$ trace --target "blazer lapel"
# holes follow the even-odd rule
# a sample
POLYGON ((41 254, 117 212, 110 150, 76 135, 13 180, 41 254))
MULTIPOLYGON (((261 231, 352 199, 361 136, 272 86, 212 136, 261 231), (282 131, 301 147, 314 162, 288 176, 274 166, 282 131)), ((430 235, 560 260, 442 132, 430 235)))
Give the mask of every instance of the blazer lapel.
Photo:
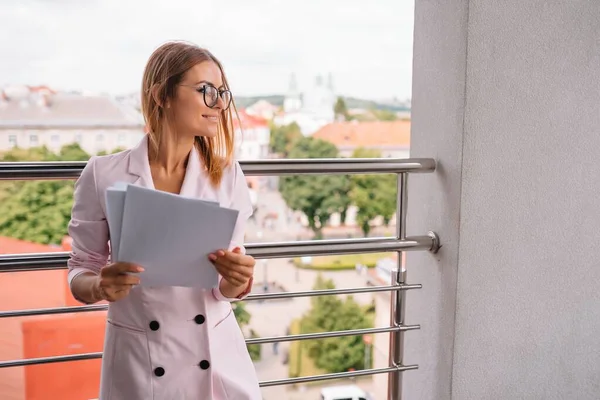
POLYGON ((154 186, 149 164, 148 155, 148 135, 145 135, 143 138, 130 152, 129 158, 128 173, 136 177, 136 180, 132 183, 135 185, 146 187, 154 189, 154 186))

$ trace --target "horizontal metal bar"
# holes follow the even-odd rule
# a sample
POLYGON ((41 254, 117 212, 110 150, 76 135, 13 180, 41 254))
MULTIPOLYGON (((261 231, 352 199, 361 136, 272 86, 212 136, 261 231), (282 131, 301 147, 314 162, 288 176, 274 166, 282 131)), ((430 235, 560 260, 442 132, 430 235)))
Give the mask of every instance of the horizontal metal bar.
POLYGON ((302 256, 319 256, 379 252, 416 251, 431 251, 434 246, 434 241, 432 237, 428 235, 426 236, 417 236, 409 237, 403 240, 399 240, 395 238, 361 238, 326 240, 316 240, 273 243, 251 243, 247 245, 247 251, 254 257, 262 259, 269 258, 288 258, 302 256))
POLYGON ((412 158, 407 159, 395 158, 338 158, 330 159, 284 159, 254 160, 240 161, 240 164, 245 174, 257 176, 262 175, 286 175, 309 174, 360 174, 383 173, 425 173, 434 171, 436 166, 435 160, 428 158, 412 158))
POLYGON ((325 332, 320 332, 305 334, 288 335, 284 336, 268 337, 254 338, 246 339, 246 344, 260 344, 306 340, 330 338, 348 336, 355 336, 391 332, 414 330, 420 329, 420 325, 405 325, 401 326, 386 327, 374 328, 359 329, 325 332))
MULTIPOLYGON (((406 366, 399 366, 375 369, 370 369, 355 371, 293 378, 265 381, 260 382, 260 387, 266 387, 291 384, 312 382, 317 381, 347 378, 352 377, 365 376, 400 371, 413 370, 418 368, 418 365, 410 365, 406 366)), ((19 360, 4 361, 0 362, 0 369, 7 368, 48 364, 62 362, 67 362, 89 360, 102 358, 102 352, 96 352, 94 353, 87 353, 72 355, 34 358, 19 360)))
POLYGON ((397 285, 381 286, 365 287, 341 289, 334 289, 312 290, 307 291, 285 292, 258 294, 249 294, 243 301, 269 300, 302 297, 308 297, 329 295, 353 294, 392 291, 418 289, 422 289, 422 284, 413 284, 411 285, 397 285))
MULTIPOLYGON (((369 158, 365 159, 353 158, 337 158, 333 159, 277 159, 255 160, 243 160, 239 162, 245 174, 251 176, 313 174, 360 174, 383 173, 423 173, 434 172, 436 165, 435 160, 428 158, 403 159, 399 158, 369 158)), ((0 180, 54 179, 76 179, 81 173, 87 162, 83 161, 61 161, 57 162, 0 162, 0 180)))
MULTIPOLYGON (((400 286, 396 285, 341 289, 328 289, 312 291, 283 292, 263 294, 250 294, 244 301, 270 300, 277 299, 284 299, 298 297, 302 297, 365 293, 418 289, 423 287, 419 284, 407 285, 400 286)), ((62 314, 88 312, 106 311, 109 305, 103 304, 99 305, 93 305, 33 309, 4 311, 0 311, 0 319, 4 318, 62 314)))
POLYGON ((363 376, 368 376, 377 374, 388 373, 418 369, 418 365, 409 365, 405 366, 398 366, 374 369, 370 369, 346 372, 329 374, 309 376, 303 377, 283 379, 264 381, 259 382, 261 387, 266 387, 284 385, 303 383, 313 382, 327 380, 340 379, 363 376))
MULTIPOLYGON (((404 240, 399 240, 395 238, 368 238, 329 240, 322 240, 291 242, 267 243, 250 243, 245 246, 249 254, 259 259, 270 258, 288 258, 302 256, 310 256, 365 253, 376 252, 414 251, 434 250, 435 240, 431 235, 409 237, 404 240)), ((0 272, 32 271, 39 270, 65 269, 69 256, 69 252, 54 252, 52 253, 37 253, 0 255, 0 272)))
POLYGON ((108 304, 101 304, 99 305, 73 306, 67 307, 57 307, 49 308, 31 309, 21 310, 1 311, 0 314, 0 319, 5 318, 20 317, 24 317, 46 315, 66 314, 75 313, 106 311, 108 308, 108 304))
POLYGON ((31 358, 18 360, 4 361, 0 362, 0 369, 3 368, 17 367, 35 365, 49 364, 54 363, 76 361, 88 360, 93 359, 98 359, 102 358, 102 352, 95 352, 93 353, 86 353, 71 355, 55 356, 47 357, 31 358))

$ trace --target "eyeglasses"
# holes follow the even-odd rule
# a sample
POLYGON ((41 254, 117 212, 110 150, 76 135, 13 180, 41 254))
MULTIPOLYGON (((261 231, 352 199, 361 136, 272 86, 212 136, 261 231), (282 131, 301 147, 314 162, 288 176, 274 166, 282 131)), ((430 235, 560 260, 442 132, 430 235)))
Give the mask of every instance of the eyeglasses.
POLYGON ((217 104, 220 97, 224 105, 222 109, 224 111, 228 109, 232 101, 232 95, 230 91, 226 89, 218 89, 212 85, 208 84, 204 84, 199 87, 187 85, 180 85, 193 88, 198 92, 203 94, 204 101, 207 107, 214 108, 217 104))

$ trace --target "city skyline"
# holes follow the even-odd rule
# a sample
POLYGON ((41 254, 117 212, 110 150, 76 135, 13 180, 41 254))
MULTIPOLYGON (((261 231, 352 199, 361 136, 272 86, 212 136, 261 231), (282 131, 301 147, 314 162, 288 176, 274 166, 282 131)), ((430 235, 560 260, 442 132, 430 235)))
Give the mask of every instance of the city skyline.
POLYGON ((187 40, 209 48, 223 63, 232 88, 237 96, 261 96, 286 93, 291 73, 296 75, 300 91, 308 88, 316 75, 333 75, 336 92, 340 95, 375 100, 396 98, 403 100, 411 98, 412 70, 412 37, 414 5, 412 1, 394 2, 390 0, 380 0, 369 4, 356 0, 346 1, 343 7, 331 0, 288 3, 276 0, 257 0, 251 3, 238 0, 221 3, 215 3, 181 0, 172 3, 132 0, 127 2, 91 0, 84 5, 70 0, 49 1, 29 0, 24 2, 0 4, 0 20, 4 35, 0 35, 0 50, 5 56, 0 68, 1 84, 46 85, 59 90, 84 91, 121 95, 138 91, 145 62, 155 47, 168 40, 187 40))

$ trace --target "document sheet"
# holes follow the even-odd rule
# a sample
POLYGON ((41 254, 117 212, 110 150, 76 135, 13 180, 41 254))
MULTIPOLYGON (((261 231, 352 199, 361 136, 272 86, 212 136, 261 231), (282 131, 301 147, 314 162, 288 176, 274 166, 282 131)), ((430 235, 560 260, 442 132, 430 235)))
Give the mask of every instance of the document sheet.
POLYGON ((140 286, 175 286, 196 287, 208 289, 218 286, 218 273, 207 255, 219 249, 227 249, 231 241, 238 215, 238 210, 221 207, 218 203, 189 198, 156 190, 123 183, 117 183, 106 191, 107 218, 109 227, 112 262, 130 262, 142 266, 145 271, 140 273, 140 286))

